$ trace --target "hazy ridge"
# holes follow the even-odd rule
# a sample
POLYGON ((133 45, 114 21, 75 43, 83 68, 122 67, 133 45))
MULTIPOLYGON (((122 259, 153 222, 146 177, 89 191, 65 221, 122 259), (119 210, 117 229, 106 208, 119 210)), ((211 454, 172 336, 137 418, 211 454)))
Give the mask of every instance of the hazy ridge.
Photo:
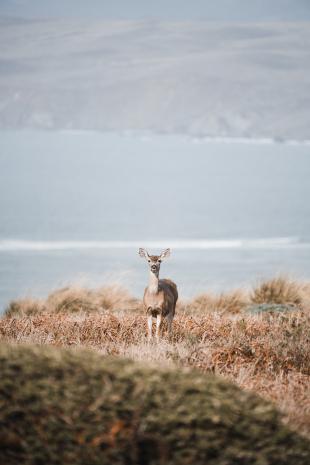
POLYGON ((253 23, 231 24, 199 22, 122 21, 44 20, 19 20, 2 18, 0 34, 1 47, 0 70, 0 129, 38 128, 43 129, 77 129, 151 131, 161 133, 182 133, 197 137, 224 137, 271 138, 281 140, 310 140, 310 54, 310 23, 253 23))

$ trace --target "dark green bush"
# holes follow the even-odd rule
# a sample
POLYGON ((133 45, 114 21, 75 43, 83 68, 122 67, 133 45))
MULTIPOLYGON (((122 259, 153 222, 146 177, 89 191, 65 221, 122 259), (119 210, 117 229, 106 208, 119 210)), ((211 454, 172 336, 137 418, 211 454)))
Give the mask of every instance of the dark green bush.
POLYGON ((295 306, 287 304, 255 304, 248 306, 246 310, 247 312, 252 314, 269 313, 286 313, 294 311, 299 310, 299 308, 295 306))
POLYGON ((45 347, 0 345, 0 463, 4 465, 30 464, 39 465, 75 465, 164 464, 261 465, 305 465, 309 463, 310 453, 307 441, 280 424, 279 415, 272 405, 212 376, 202 375, 196 372, 188 372, 150 368, 126 360, 106 358, 89 351, 71 351, 45 347))

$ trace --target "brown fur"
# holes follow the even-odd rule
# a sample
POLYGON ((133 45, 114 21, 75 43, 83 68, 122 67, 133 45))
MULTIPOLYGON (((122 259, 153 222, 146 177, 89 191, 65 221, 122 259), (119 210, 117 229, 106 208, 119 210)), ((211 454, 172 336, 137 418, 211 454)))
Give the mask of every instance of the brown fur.
POLYGON ((145 289, 143 301, 145 309, 148 315, 152 314, 154 317, 160 314, 165 317, 170 313, 172 314, 172 318, 175 314, 175 309, 178 298, 178 293, 176 284, 172 281, 168 279, 159 279, 158 292, 157 294, 153 294, 150 292, 148 287, 145 289))
POLYGON ((172 322, 175 314, 175 310, 178 297, 177 285, 169 279, 159 279, 159 274, 161 263, 165 258, 170 256, 170 249, 164 249, 160 255, 149 255, 145 249, 141 248, 139 250, 139 255, 148 261, 150 272, 149 286, 145 290, 143 300, 144 307, 147 314, 148 334, 149 341, 152 337, 152 332, 153 318, 156 318, 156 337, 158 341, 163 317, 166 318, 168 326, 168 332, 171 336, 172 326, 172 322))

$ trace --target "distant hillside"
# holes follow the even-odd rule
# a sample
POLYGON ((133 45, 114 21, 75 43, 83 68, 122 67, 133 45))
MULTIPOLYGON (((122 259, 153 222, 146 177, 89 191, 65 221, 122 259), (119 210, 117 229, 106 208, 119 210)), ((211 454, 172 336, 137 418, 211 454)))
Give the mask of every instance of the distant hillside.
POLYGON ((118 21, 100 22, 76 20, 17 20, 1 18, 0 23, 1 56, 0 61, 0 128, 84 129, 150 131, 169 133, 183 133, 195 136, 268 137, 279 139, 310 139, 310 23, 264 24, 217 24, 204 22, 170 23, 154 21, 118 21))

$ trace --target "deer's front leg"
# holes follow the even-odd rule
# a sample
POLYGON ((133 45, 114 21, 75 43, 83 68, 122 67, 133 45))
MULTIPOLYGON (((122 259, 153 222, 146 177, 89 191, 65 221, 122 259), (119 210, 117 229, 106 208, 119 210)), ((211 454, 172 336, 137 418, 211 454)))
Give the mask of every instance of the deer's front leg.
POLYGON ((159 338, 161 325, 162 320, 162 316, 159 312, 159 314, 157 314, 156 323, 156 338, 157 342, 159 342, 159 338))
POLYGON ((153 319, 151 314, 149 315, 148 316, 147 322, 148 330, 148 340, 150 341, 152 337, 152 327, 153 319))

